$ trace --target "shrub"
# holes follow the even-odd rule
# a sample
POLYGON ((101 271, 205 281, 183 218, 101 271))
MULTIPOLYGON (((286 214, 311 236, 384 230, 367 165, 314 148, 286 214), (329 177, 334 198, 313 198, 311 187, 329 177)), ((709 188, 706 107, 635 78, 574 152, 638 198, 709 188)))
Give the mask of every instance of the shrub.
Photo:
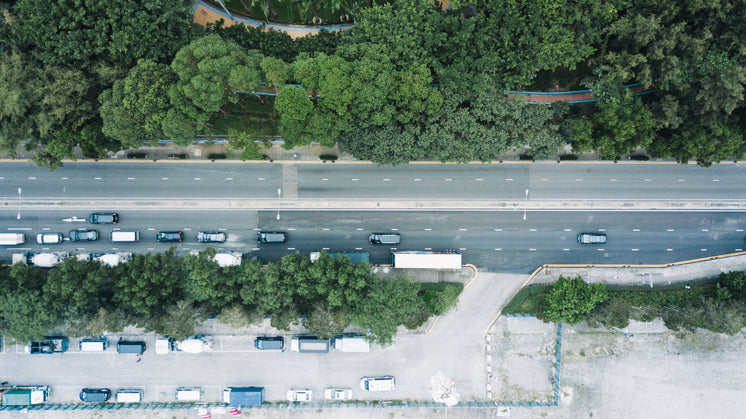
POLYGON ((147 153, 143 152, 132 152, 127 154, 127 158, 130 159, 147 159, 147 153))
POLYGON ((634 154, 629 156, 630 160, 644 161, 648 161, 650 159, 649 156, 642 154, 634 154))
POLYGON ((225 153, 212 153, 208 155, 208 159, 211 160, 222 160, 227 158, 227 157, 225 153))

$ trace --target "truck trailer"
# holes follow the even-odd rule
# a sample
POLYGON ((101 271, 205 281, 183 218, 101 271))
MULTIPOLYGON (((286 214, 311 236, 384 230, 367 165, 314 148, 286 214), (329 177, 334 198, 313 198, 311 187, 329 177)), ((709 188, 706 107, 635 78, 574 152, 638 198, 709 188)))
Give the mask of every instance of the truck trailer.
POLYGON ((233 406, 260 406, 263 402, 263 387, 228 387, 223 389, 223 402, 233 406))
POLYGON ((329 352, 329 339, 319 339, 315 336, 294 336, 291 340, 291 351, 303 353, 325 353, 329 352))
POLYGON ((365 353, 370 352, 370 343, 366 340, 364 336, 358 335, 340 335, 332 338, 332 347, 335 351, 365 353))

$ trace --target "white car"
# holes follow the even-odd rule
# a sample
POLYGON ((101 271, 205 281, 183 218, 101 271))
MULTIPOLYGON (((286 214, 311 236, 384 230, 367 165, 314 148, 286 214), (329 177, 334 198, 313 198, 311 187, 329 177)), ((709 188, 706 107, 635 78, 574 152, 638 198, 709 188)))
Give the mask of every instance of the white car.
POLYGON ((313 393, 311 389, 299 390, 294 390, 292 389, 287 391, 287 397, 288 401, 293 402, 308 402, 312 401, 312 397, 313 393))
POLYGON ((339 401, 346 400, 350 400, 352 397, 352 393, 351 389, 347 389, 327 388, 324 393, 327 400, 339 401))
POLYGON ((41 233, 37 235, 37 244, 58 244, 63 242, 63 235, 59 233, 41 233))

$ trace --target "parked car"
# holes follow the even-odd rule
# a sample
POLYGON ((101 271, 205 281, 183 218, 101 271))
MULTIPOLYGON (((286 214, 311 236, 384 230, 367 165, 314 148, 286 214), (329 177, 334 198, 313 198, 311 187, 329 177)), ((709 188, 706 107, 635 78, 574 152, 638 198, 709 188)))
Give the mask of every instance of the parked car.
POLYGON ((360 385, 362 390, 369 391, 391 391, 395 389, 395 378, 392 376, 382 376, 378 377, 362 377, 360 381, 360 385))
POLYGON ((309 389, 299 390, 294 390, 292 389, 287 391, 287 397, 288 401, 293 402, 308 402, 312 401, 312 396, 313 392, 309 389))
POLYGON ((605 233, 580 233, 577 237, 578 243, 583 244, 603 244, 607 242, 607 238, 605 233))
POLYGON ((183 241, 183 233, 180 231, 166 231, 162 232, 158 232, 157 237, 158 242, 169 242, 176 241, 180 242, 183 241))
POLYGON ((37 235, 37 244, 59 244, 63 242, 63 235, 60 233, 41 233, 37 235))
POLYGON ((69 235, 70 241, 93 241, 98 240, 99 236, 98 231, 94 230, 70 230, 69 235))
POLYGON ((81 390, 79 397, 81 401, 88 403, 96 403, 105 402, 109 400, 111 395, 111 390, 107 388, 85 388, 81 390))
POLYGON ((117 213, 92 213, 89 217, 90 223, 97 224, 115 224, 119 222, 119 218, 117 213))
POLYGON ((338 389, 334 388, 327 388, 324 392, 325 398, 328 400, 338 401, 349 400, 352 398, 352 389, 346 389, 342 388, 338 389))
POLYGON ((284 347, 284 338, 281 336, 260 336, 255 339, 254 344, 255 348, 261 350, 282 350, 284 347))
POLYGON ((226 234, 223 232, 197 232, 197 241, 201 243, 208 243, 213 242, 218 243, 222 243, 226 241, 226 234))

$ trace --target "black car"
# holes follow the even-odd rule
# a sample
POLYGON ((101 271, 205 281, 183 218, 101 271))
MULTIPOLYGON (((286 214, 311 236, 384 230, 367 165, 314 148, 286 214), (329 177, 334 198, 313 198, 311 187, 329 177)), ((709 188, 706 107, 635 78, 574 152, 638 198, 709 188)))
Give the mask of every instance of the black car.
POLYGON ((97 224, 114 224, 118 223, 119 219, 117 213, 91 213, 89 219, 90 223, 97 224))
POLYGON ((94 230, 71 230, 69 233, 69 237, 70 241, 93 241, 98 240, 99 236, 98 231, 94 230))
POLYGON ((87 403, 96 403, 105 402, 109 400, 111 395, 110 389, 104 388, 99 388, 95 389, 91 388, 83 388, 80 393, 80 400, 87 403))
POLYGON ((157 240, 160 242, 169 242, 176 241, 180 242, 183 241, 183 233, 180 231, 166 231, 164 232, 159 232, 157 235, 157 240))

